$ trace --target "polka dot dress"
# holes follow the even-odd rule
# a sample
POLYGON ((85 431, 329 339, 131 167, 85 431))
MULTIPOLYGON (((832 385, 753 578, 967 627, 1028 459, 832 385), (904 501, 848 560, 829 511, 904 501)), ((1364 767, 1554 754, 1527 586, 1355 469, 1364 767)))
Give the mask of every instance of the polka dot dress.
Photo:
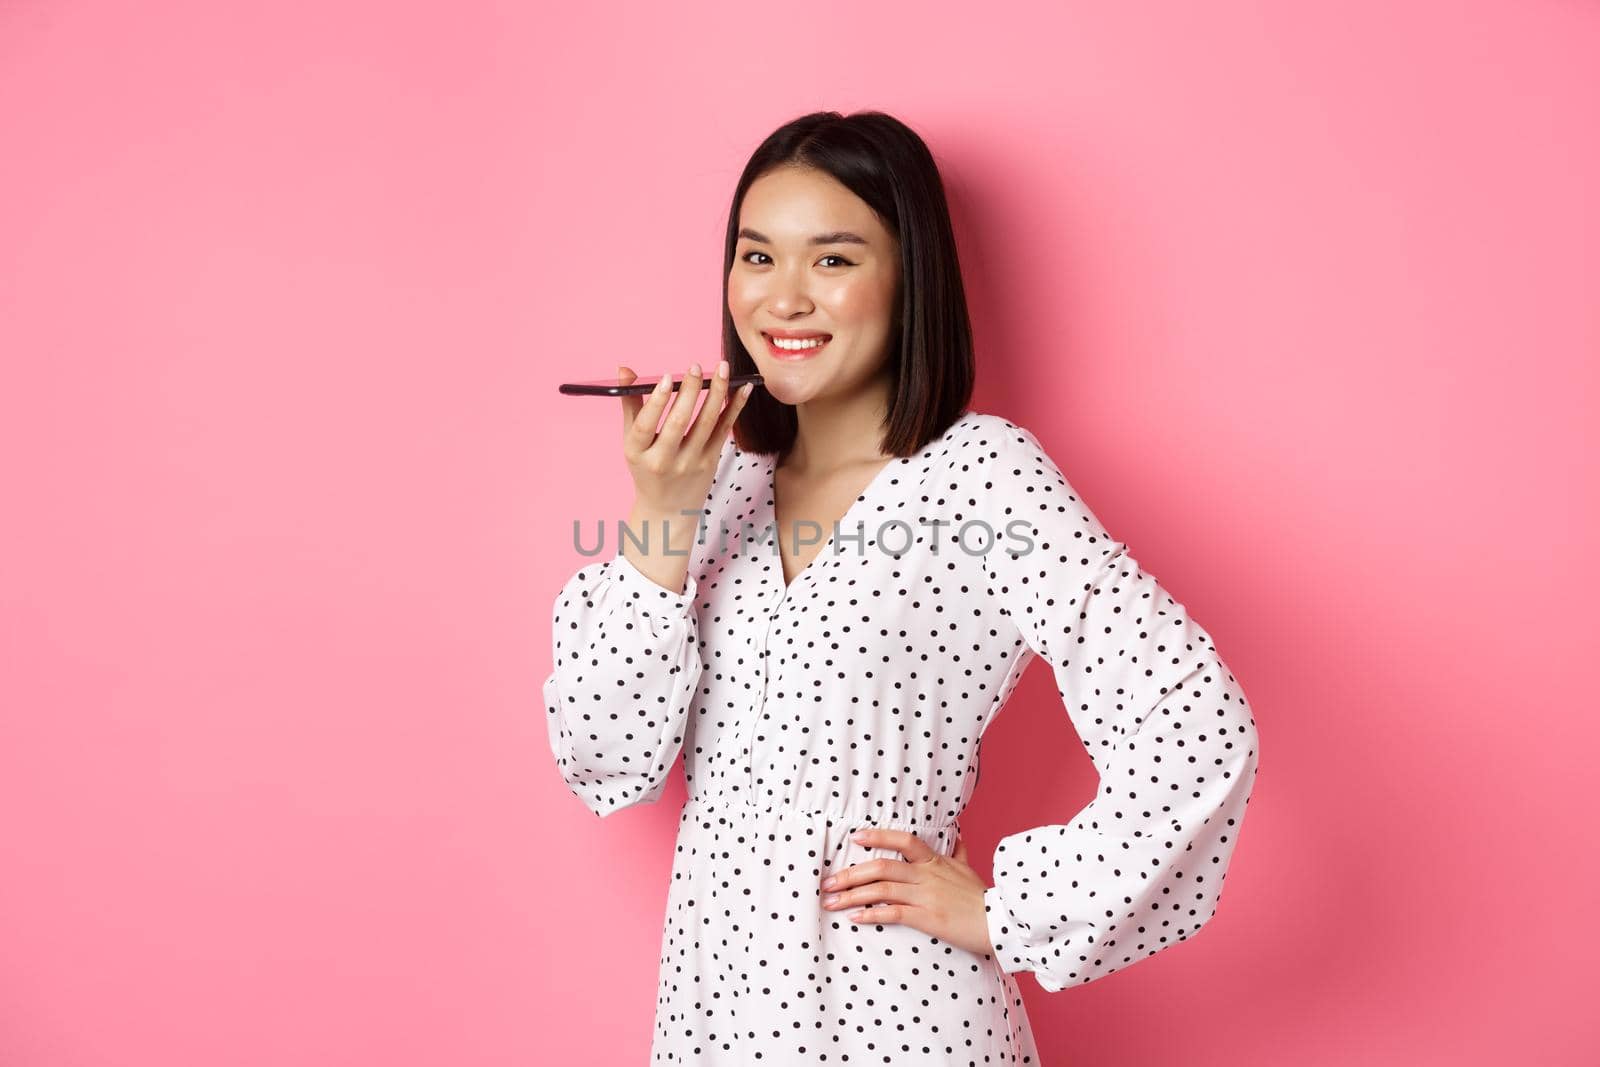
POLYGON ((1038 1064, 1038 1055, 1015 975, 1029 970, 1048 992, 1093 981, 1194 935, 1214 912, 1254 779, 1258 737, 1243 695, 1206 633, 1096 520, 1031 433, 999 416, 968 411, 914 456, 891 459, 853 503, 810 564, 785 585, 774 524, 774 458, 724 445, 681 595, 652 582, 621 554, 581 567, 556 597, 552 673, 543 689, 551 749, 569 789, 599 816, 660 797, 675 759, 682 753, 689 796, 681 811, 662 937, 652 1056, 653 1064, 1038 1064), (984 899, 992 952, 974 953, 900 923, 860 923, 820 904, 824 876, 896 850, 854 844, 848 835, 866 826, 912 831, 940 854, 951 855, 975 784, 978 747, 1035 655, 1044 660, 1100 776, 1096 798, 1066 824, 1039 826, 1001 839, 984 899))

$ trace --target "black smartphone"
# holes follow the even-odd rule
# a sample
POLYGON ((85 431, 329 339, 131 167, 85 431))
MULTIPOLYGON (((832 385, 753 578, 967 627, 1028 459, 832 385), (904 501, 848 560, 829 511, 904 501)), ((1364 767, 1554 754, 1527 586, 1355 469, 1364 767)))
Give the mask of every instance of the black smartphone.
MULTIPOLYGON (((626 385, 619 384, 614 380, 598 380, 564 383, 558 387, 561 394, 580 396, 615 396, 647 394, 653 391, 662 376, 643 376, 626 385)), ((759 386, 762 382, 761 374, 730 375, 728 386, 730 393, 747 382, 752 382, 759 386)), ((670 389, 675 392, 684 379, 674 376, 671 380, 670 389)), ((708 387, 712 379, 708 376, 703 379, 703 387, 708 387)))

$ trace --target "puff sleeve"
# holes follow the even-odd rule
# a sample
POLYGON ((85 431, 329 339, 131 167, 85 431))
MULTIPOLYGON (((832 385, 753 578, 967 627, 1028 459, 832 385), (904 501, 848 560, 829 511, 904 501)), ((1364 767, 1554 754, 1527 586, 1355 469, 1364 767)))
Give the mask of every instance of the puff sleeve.
POLYGON ((990 463, 988 491, 999 539, 983 558, 990 602, 1016 626, 1021 655, 1036 654, 1050 664, 1064 705, 1099 775, 1095 798, 1065 824, 1039 826, 1000 839, 993 858, 994 885, 983 895, 995 959, 1008 974, 1031 969, 1041 987, 1052 992, 1100 978, 1194 935, 1214 914, 1259 762, 1256 727, 1240 686, 1219 656, 1209 635, 1098 522, 1030 432, 1008 422, 990 463))
POLYGON ((645 575, 620 551, 615 557, 580 568, 565 584, 555 601, 552 629, 553 670, 543 685, 550 748, 568 788, 600 818, 634 804, 658 800, 683 743, 688 712, 703 666, 697 651, 696 581, 691 571, 683 593, 674 593, 645 575))

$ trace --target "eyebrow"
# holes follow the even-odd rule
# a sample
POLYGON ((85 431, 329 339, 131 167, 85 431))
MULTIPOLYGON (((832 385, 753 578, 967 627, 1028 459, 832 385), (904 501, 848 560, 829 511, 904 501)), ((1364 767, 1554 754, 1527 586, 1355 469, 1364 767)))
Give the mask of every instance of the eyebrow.
MULTIPOLYGON (((813 246, 846 243, 865 245, 870 244, 866 239, 855 233, 847 231, 836 231, 812 236, 807 243, 813 246)), ((758 242, 769 244, 773 243, 768 237, 748 227, 739 229, 737 236, 758 242)))

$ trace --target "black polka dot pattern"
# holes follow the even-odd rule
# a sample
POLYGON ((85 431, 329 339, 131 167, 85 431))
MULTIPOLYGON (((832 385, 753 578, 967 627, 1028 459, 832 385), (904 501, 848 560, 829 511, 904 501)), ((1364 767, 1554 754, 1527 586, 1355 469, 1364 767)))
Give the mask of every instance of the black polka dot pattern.
POLYGON ((1050 992, 1097 979, 1193 935, 1214 912, 1256 771, 1257 732, 1242 693, 1202 628, 1104 531, 1030 432, 996 415, 968 412, 915 455, 890 461, 852 504, 814 560, 786 586, 774 536, 774 457, 724 447, 681 595, 657 585, 620 554, 578 569, 555 600, 552 673, 543 687, 550 746, 567 786, 599 817, 661 796, 670 767, 682 753, 689 796, 681 812, 662 937, 652 1063, 1037 1064, 1038 1055, 1015 975, 1026 969, 1050 992), (820 903, 827 874, 896 851, 855 844, 848 835, 864 826, 907 830, 949 856, 974 787, 977 747, 1035 655, 1050 665, 1065 706, 1101 777, 1095 799, 1067 824, 1041 826, 1001 839, 984 903, 993 952, 973 953, 899 923, 858 923, 820 903))

